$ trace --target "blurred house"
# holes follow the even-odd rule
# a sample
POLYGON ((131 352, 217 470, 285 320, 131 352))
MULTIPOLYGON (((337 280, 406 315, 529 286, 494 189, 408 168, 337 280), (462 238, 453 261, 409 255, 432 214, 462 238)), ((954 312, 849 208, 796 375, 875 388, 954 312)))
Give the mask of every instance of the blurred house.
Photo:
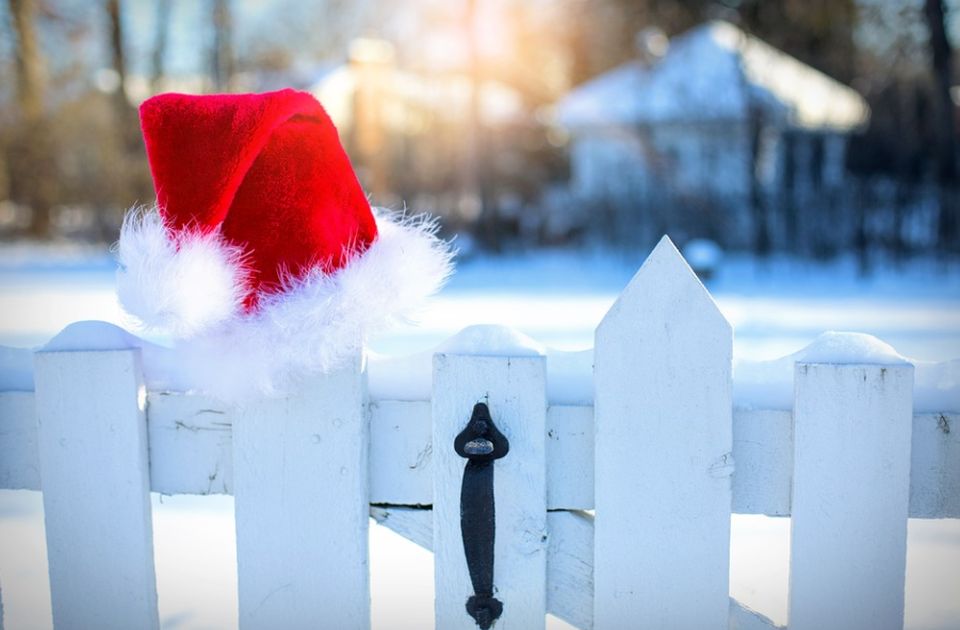
POLYGON ((870 115, 866 102, 853 90, 724 21, 715 21, 700 26, 668 42, 662 35, 645 33, 638 37, 639 58, 611 70, 569 92, 556 106, 556 122, 570 134, 570 192, 575 199, 600 200, 634 213, 647 212, 645 224, 653 231, 664 231, 679 223, 694 236, 710 236, 735 247, 753 244, 759 223, 776 234, 776 216, 771 216, 770 205, 801 204, 813 192, 841 188, 846 178, 845 155, 850 134, 864 127, 870 115))

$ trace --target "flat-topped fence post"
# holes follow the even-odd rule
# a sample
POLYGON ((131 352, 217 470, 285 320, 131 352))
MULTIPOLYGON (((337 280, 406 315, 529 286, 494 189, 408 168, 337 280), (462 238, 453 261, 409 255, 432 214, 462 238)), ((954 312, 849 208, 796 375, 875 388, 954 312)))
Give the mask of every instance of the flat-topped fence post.
POLYGON ((913 366, 906 364, 889 365, 795 364, 794 447, 789 594, 789 629, 898 629, 903 627, 906 545, 911 453, 913 366))
POLYGON ((475 630, 478 624, 466 612, 466 602, 474 592, 468 569, 461 530, 461 485, 467 460, 454 451, 454 440, 467 425, 476 403, 486 403, 495 426, 509 439, 509 454, 494 462, 495 535, 493 577, 494 595, 504 606, 496 627, 536 630, 545 626, 546 604, 546 566, 548 542, 546 497, 545 424, 546 419, 545 358, 541 356, 474 356, 438 353, 434 358, 432 411, 433 421, 432 462, 434 479, 433 502, 433 549, 435 556, 436 628, 475 630))
POLYGON ((365 380, 358 354, 349 366, 333 373, 311 377, 295 394, 283 398, 262 400, 239 409, 233 429, 234 485, 236 517, 239 603, 239 619, 241 630, 329 628, 363 630, 370 627, 368 544, 368 451, 369 431, 365 408, 365 380))
POLYGON ((35 358, 37 431, 54 627, 59 629, 86 628, 126 630, 130 628, 159 628, 159 622, 153 552, 145 397, 139 350, 75 352, 37 352, 35 358))
POLYGON ((604 318, 596 332, 594 388, 595 394, 595 627, 601 630, 626 628, 727 629, 729 614, 729 561, 732 455, 732 330, 709 295, 668 238, 664 237, 604 318))

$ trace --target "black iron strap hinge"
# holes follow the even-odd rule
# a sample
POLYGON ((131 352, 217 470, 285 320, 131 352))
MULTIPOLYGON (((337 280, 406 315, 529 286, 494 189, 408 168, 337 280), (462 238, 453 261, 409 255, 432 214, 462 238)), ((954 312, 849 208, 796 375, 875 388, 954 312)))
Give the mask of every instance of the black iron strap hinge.
POLYGON ((462 483, 460 501, 461 530, 465 555, 474 592, 467 601, 466 610, 482 630, 488 630, 502 613, 503 605, 493 594, 495 522, 494 483, 494 461, 505 456, 509 450, 509 440, 495 427, 486 403, 477 403, 474 407, 471 418, 466 428, 455 438, 454 447, 458 455, 467 459, 462 483))

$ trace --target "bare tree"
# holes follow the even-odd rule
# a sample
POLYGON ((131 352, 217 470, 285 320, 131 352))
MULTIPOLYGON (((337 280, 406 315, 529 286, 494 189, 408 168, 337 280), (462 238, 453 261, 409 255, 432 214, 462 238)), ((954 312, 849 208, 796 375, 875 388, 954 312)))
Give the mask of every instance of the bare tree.
POLYGON ((118 79, 118 86, 113 95, 112 99, 117 128, 124 151, 131 153, 138 150, 140 145, 139 129, 134 110, 127 97, 125 87, 127 77, 123 30, 119 0, 107 0, 106 7, 109 24, 109 37, 112 65, 118 79))
POLYGON ((229 0, 213 0, 213 21, 214 33, 212 52, 211 67, 214 86, 217 91, 221 92, 229 90, 230 85, 234 72, 234 56, 232 42, 232 18, 229 0))
POLYGON ((470 97, 467 115, 468 134, 466 140, 466 158, 464 162, 463 181, 465 193, 469 202, 479 204, 479 221, 480 235, 485 245, 497 251, 501 250, 500 236, 497 224, 497 209, 492 198, 489 184, 487 154, 487 139, 483 124, 482 95, 484 77, 477 38, 477 26, 479 13, 478 0, 467 0, 464 17, 469 53, 470 97))
POLYGON ((749 158, 747 162, 747 177, 749 184, 749 204, 753 221, 754 236, 753 241, 754 253, 760 257, 768 257, 771 251, 771 243, 768 212, 763 196, 763 188, 759 173, 761 166, 761 145, 763 129, 763 113, 758 105, 751 103, 747 109, 747 122, 749 149, 749 158))
POLYGON ((157 0, 156 23, 155 39, 151 57, 151 89, 154 94, 159 91, 164 72, 164 61, 166 53, 169 29, 171 4, 171 0, 157 0))
POLYGON ((935 97, 937 128, 936 139, 937 143, 936 152, 938 180, 941 188, 939 229, 941 248, 951 249, 957 246, 958 227, 957 188, 957 167, 954 113, 954 106, 950 93, 952 78, 952 50, 945 28, 945 8, 942 0, 925 0, 924 12, 930 35, 929 42, 932 55, 932 69, 935 82, 935 97))
POLYGON ((16 158, 10 160, 11 198, 28 206, 31 211, 30 235, 40 238, 49 236, 51 229, 51 213, 55 195, 55 172, 52 163, 52 136, 44 108, 43 62, 35 30, 36 6, 34 0, 9 0, 9 9, 17 39, 15 51, 16 65, 17 100, 20 120, 10 144, 11 156, 16 158))

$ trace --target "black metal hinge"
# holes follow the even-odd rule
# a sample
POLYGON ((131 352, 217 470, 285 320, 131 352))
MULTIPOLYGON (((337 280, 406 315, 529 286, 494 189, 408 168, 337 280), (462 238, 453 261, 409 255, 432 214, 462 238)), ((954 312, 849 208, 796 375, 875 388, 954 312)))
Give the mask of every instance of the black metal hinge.
POLYGON ((471 418, 466 428, 455 438, 454 447, 458 455, 467 459, 462 483, 460 501, 461 531, 466 559, 474 593, 466 602, 466 610, 482 630, 488 630, 503 612, 503 604, 493 596, 495 524, 494 482, 494 461, 505 456, 509 450, 509 440, 495 427, 486 403, 477 403, 474 407, 471 418))

